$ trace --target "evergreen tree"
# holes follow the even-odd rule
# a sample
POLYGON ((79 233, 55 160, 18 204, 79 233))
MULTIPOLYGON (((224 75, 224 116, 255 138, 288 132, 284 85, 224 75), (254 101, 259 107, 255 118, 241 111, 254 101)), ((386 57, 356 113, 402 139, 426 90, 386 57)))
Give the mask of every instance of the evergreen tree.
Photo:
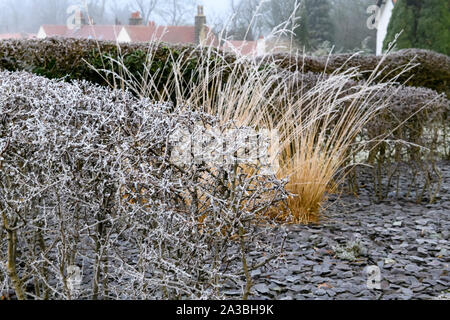
POLYGON ((397 41, 397 48, 411 48, 415 46, 417 15, 420 10, 418 6, 408 4, 409 1, 403 0, 405 1, 398 0, 395 5, 392 14, 388 27, 387 34, 384 41, 383 48, 385 51, 389 45, 395 38, 398 33, 402 32, 397 41))
POLYGON ((367 8, 374 4, 374 0, 362 0, 358 1, 338 0, 331 0, 330 2, 332 6, 331 15, 334 27, 334 41, 337 51, 346 52, 352 52, 359 51, 363 48, 368 49, 370 53, 374 53, 376 46, 376 29, 369 29, 367 26, 367 8))
POLYGON ((298 16, 299 17, 298 26, 294 31, 295 35, 295 39, 298 44, 307 50, 311 48, 310 42, 309 25, 309 21, 307 13, 307 9, 305 1, 302 1, 301 5, 299 9, 298 16))
POLYGON ((416 30, 417 38, 416 47, 429 49, 441 53, 448 55, 450 55, 450 0, 425 0, 422 5, 421 12, 417 24, 417 32, 416 30))
POLYGON ((450 0, 397 0, 388 27, 387 35, 383 45, 385 51, 388 47, 389 43, 393 41, 396 35, 403 30, 397 41, 397 48, 423 48, 450 55, 450 0))
MULTIPOLYGON (((294 15, 296 20, 295 23, 297 26, 294 31, 294 39, 300 47, 304 47, 308 50, 317 48, 325 41, 334 42, 334 28, 331 17, 331 7, 330 0, 269 0, 265 2, 264 12, 265 10, 265 23, 268 27, 273 28, 289 20, 296 7, 297 9, 294 15)), ((285 25, 289 29, 292 25, 285 25)))
POLYGON ((310 41, 312 46, 317 47, 321 45, 325 41, 334 42, 334 28, 331 17, 331 5, 329 0, 306 0, 306 9, 308 20, 308 29, 310 41))

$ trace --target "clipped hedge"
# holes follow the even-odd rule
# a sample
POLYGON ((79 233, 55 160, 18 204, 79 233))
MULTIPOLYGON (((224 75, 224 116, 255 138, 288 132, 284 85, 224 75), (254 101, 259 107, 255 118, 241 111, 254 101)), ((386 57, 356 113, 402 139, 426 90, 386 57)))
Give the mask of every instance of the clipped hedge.
POLYGON ((437 98, 435 91, 425 88, 417 88, 400 86, 377 94, 376 99, 389 99, 389 108, 384 109, 367 124, 362 137, 361 141, 377 141, 378 137, 384 137, 381 143, 372 142, 367 145, 368 156, 367 163, 372 166, 372 179, 374 196, 380 200, 390 196, 410 198, 418 202, 426 201, 434 202, 442 183, 440 171, 437 165, 438 159, 449 157, 450 148, 448 136, 448 129, 450 105, 444 94, 437 98), (399 189, 401 179, 406 177, 408 186, 403 188, 409 191, 399 189), (394 89, 398 94, 393 95, 394 89))
MULTIPOLYGON (((441 93, 445 93, 450 99, 450 57, 445 55, 422 49, 405 49, 389 54, 380 66, 383 71, 380 78, 387 80, 394 78, 398 73, 393 70, 400 71, 402 67, 406 65, 411 61, 419 65, 399 77, 398 81, 408 86, 429 88, 441 93)), ((380 62, 383 57, 374 55, 362 55, 344 54, 332 55, 329 57, 315 57, 301 56, 296 58, 287 54, 276 54, 263 59, 274 59, 281 68, 293 71, 300 70, 304 72, 322 73, 324 71, 329 74, 344 66, 343 70, 356 67, 360 69, 367 79, 380 62)))
MULTIPOLYGON (((105 55, 116 58, 119 54, 119 49, 115 42, 90 40, 49 38, 40 40, 0 40, 0 68, 12 71, 24 70, 51 78, 81 79, 104 85, 106 84, 100 75, 83 62, 83 58, 96 68, 100 69, 111 67, 104 58, 105 55)), ((450 97, 450 57, 427 50, 411 49, 406 49, 390 54, 380 66, 384 69, 382 76, 389 80, 398 73, 392 71, 397 70, 412 60, 420 65, 399 77, 399 82, 405 82, 409 86, 429 88, 450 97)), ((381 57, 373 55, 355 55, 347 54, 333 55, 329 57, 315 57, 301 56, 296 58, 287 54, 275 54, 263 58, 270 62, 275 61, 280 68, 288 70, 302 70, 302 72, 331 73, 345 64, 345 68, 359 67, 367 77, 380 61, 381 57)), ((169 76, 171 69, 169 56, 178 57, 183 53, 189 51, 186 74, 187 80, 191 76, 190 72, 194 71, 201 52, 192 45, 173 45, 165 43, 159 43, 155 48, 152 70, 163 69, 162 78, 169 76)), ((146 54, 148 50, 148 43, 120 44, 120 50, 127 68, 134 73, 143 72, 143 65, 146 61, 146 54)), ((237 60, 232 53, 226 55, 225 61, 231 62, 237 60)), ((222 58, 215 60, 225 62, 222 58)))
MULTIPOLYGON (((104 79, 94 70, 87 63, 98 69, 106 69, 112 66, 104 56, 115 58, 122 55, 125 64, 133 73, 142 72, 148 49, 146 45, 140 44, 122 44, 119 49, 115 42, 105 41, 97 42, 93 40, 67 39, 50 38, 39 40, 12 40, 0 41, 0 68, 12 71, 19 71, 23 70, 52 79, 65 77, 68 79, 85 80, 102 85, 107 85, 104 79)), ((155 52, 155 62, 151 69, 162 68, 165 64, 170 53, 176 57, 180 51, 181 47, 171 46, 171 47, 161 44, 155 52)))
MULTIPOLYGON (((118 45, 114 42, 79 39, 47 38, 49 39, 17 40, 10 40, 0 41, 0 69, 11 71, 26 71, 52 79, 85 80, 104 86, 113 86, 115 80, 113 74, 106 74, 105 70, 117 70, 117 63, 110 60, 120 58, 125 67, 136 79, 140 79, 140 75, 145 74, 147 66, 151 72, 158 74, 158 92, 164 92, 164 86, 172 76, 172 64, 175 60, 183 65, 183 81, 187 84, 191 83, 196 77, 196 72, 200 59, 208 55, 193 45, 176 45, 165 43, 150 44, 136 43, 118 45), (150 51, 151 63, 147 62, 150 51)), ((208 57, 216 63, 220 60, 223 64, 236 59, 233 54, 225 54, 225 60, 221 53, 220 57, 213 54, 208 57)), ((172 103, 176 100, 173 93, 171 97, 172 103)))

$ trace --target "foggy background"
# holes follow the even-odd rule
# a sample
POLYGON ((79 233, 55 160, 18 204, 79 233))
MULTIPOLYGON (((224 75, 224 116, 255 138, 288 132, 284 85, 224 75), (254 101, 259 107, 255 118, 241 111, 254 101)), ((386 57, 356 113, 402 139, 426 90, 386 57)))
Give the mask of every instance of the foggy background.
MULTIPOLYGON (((198 5, 203 5, 208 25, 212 27, 215 32, 219 32, 226 27, 229 37, 236 40, 254 40, 269 33, 272 28, 281 23, 288 20, 295 7, 296 0, 267 0, 260 4, 261 0, 86 0, 90 15, 93 19, 95 24, 128 24, 128 20, 132 11, 140 11, 145 21, 151 20, 160 25, 193 25, 198 5), (252 18, 257 14, 257 20, 252 18), (248 28, 251 23, 253 28, 248 28)), ((296 33, 296 37, 301 45, 315 49, 322 47, 335 47, 335 51, 346 52, 360 50, 374 52, 376 31, 368 28, 366 22, 369 16, 366 11, 368 6, 375 4, 376 0, 305 0, 306 6, 304 13, 297 12, 297 16, 304 15, 309 19, 307 28, 299 28, 296 33)), ((0 33, 17 33, 22 32, 36 34, 42 24, 65 24, 69 15, 66 11, 70 5, 84 3, 79 0, 0 0, 0 33)))

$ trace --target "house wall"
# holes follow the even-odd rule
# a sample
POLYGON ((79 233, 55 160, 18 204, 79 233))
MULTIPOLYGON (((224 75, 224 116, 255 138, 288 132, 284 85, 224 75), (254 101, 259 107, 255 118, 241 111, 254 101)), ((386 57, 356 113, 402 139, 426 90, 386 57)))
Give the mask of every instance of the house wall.
POLYGON ((47 37, 47 36, 45 32, 43 27, 41 26, 38 32, 36 37, 38 38, 36 39, 43 39, 47 37))
POLYGON ((385 5, 382 7, 379 18, 377 28, 377 37, 376 52, 377 56, 382 54, 383 44, 385 38, 387 34, 387 30, 394 6, 392 0, 387 0, 385 5))
POLYGON ((131 39, 127 31, 126 32, 126 28, 123 27, 119 33, 117 37, 117 42, 122 43, 130 43, 131 41, 131 39))
POLYGON ((265 38, 261 38, 257 40, 257 47, 256 45, 257 56, 261 56, 265 54, 266 52, 266 42, 265 38))

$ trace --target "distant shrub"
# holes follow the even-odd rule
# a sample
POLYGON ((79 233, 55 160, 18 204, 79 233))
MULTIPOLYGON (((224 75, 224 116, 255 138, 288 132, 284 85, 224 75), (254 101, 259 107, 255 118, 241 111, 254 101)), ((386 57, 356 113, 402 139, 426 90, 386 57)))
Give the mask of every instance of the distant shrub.
MULTIPOLYGON (((416 67, 401 75, 397 81, 408 86, 417 87, 423 87, 435 90, 439 93, 445 93, 450 99, 450 57, 445 55, 422 49, 404 49, 389 54, 379 67, 382 71, 378 81, 386 81, 394 78, 402 68, 410 62, 417 63, 416 67)), ((263 58, 269 61, 275 60, 280 67, 286 70, 319 73, 324 72, 328 74, 336 71, 344 66, 344 70, 356 67, 363 73, 362 76, 369 77, 374 69, 378 66, 382 58, 381 56, 369 55, 340 54, 321 57, 317 57, 299 56, 298 58, 285 54, 276 54, 269 57, 263 58)))
POLYGON ((181 125, 191 130, 198 123, 218 129, 216 118, 197 112, 178 110, 170 112, 167 105, 151 103, 149 99, 139 99, 126 92, 95 86, 85 81, 77 81, 71 84, 21 72, 17 73, 0 72, 0 210, 2 215, 0 257, 5 263, 0 264, 0 291, 11 286, 19 298, 54 299, 97 299, 183 299, 221 298, 224 281, 242 288, 243 296, 248 295, 251 284, 250 272, 255 264, 262 265, 277 257, 282 244, 274 238, 271 246, 263 245, 272 234, 264 221, 265 212, 278 205, 286 198, 283 182, 270 175, 263 175, 258 164, 229 163, 219 168, 203 163, 173 164, 174 142, 169 137, 181 125), (80 290, 73 290, 67 270, 72 265, 80 267, 83 277, 80 290), (267 261, 246 260, 246 253, 256 247, 265 252, 267 261))
POLYGON ((399 190, 399 180, 406 175, 409 186, 407 187, 409 195, 418 202, 425 200, 430 202, 434 201, 442 183, 436 161, 440 159, 449 157, 449 144, 448 129, 450 105, 449 100, 443 95, 437 96, 435 91, 423 88, 414 88, 401 86, 397 88, 392 88, 385 92, 380 92, 376 95, 376 99, 385 99, 389 101, 390 107, 383 110, 368 123, 361 139, 365 141, 374 141, 367 146, 368 156, 367 163, 373 166, 372 172, 375 196, 379 199, 387 198, 388 194, 394 192, 397 197, 404 190, 399 190), (407 165, 408 171, 401 167, 402 163, 407 165), (384 141, 379 141, 382 136, 384 141), (398 94, 392 94, 394 90, 398 94))

